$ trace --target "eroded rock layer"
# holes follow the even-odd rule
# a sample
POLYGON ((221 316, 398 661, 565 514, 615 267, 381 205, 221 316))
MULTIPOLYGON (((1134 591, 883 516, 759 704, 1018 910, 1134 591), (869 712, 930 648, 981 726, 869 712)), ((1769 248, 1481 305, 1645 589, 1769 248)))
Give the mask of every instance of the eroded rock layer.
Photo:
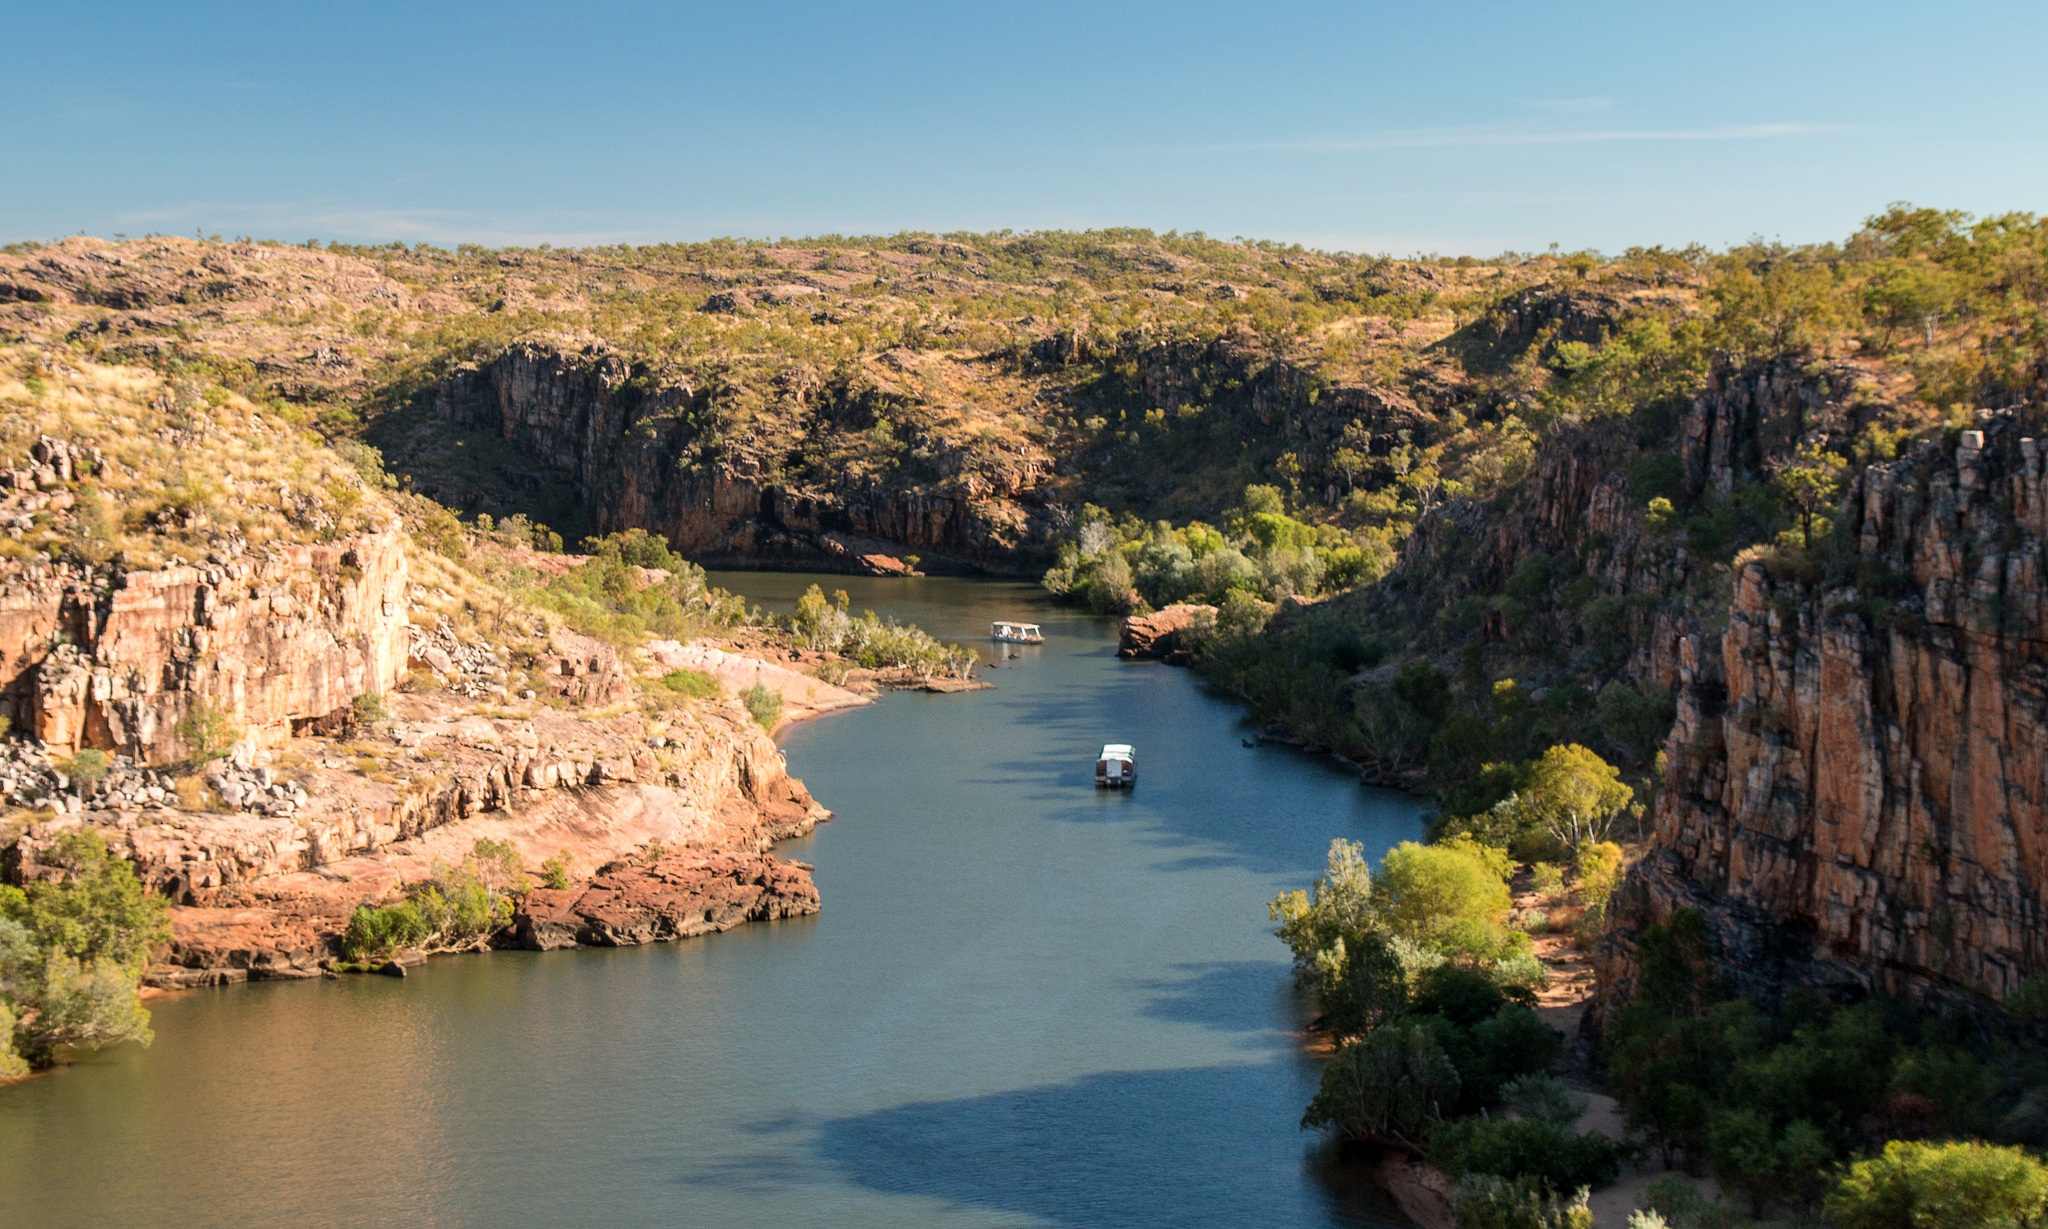
MULTIPOLYGON (((965 447, 932 458, 925 481, 902 475, 866 482, 841 473, 813 486, 770 474, 783 458, 752 454, 744 440, 713 457, 697 419, 706 416, 703 396, 684 383, 639 379, 624 357, 600 345, 575 353, 542 344, 520 344, 481 367, 460 371, 433 391, 434 414, 455 424, 488 427, 577 489, 606 530, 638 527, 662 534, 676 550, 705 563, 786 564, 885 574, 902 568, 891 552, 924 551, 930 565, 1014 568, 1046 534, 1034 489, 1049 474, 1050 458, 1024 446, 975 451, 965 447)), ((789 389, 796 419, 861 413, 857 402, 874 389, 789 389)))

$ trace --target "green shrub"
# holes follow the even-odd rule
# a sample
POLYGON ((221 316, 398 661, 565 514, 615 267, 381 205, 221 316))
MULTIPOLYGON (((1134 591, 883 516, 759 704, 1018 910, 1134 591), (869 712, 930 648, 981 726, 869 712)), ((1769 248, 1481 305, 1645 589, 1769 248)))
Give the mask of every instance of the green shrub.
POLYGON ((1345 982, 1359 953, 1388 951, 1386 938, 1372 909, 1373 879, 1359 843, 1337 839, 1329 847, 1325 872, 1308 891, 1286 892, 1269 903, 1269 917, 1280 924, 1275 933, 1292 949, 1296 982, 1315 990, 1326 1015, 1335 1017, 1330 1026, 1342 1036, 1372 1025, 1389 1013, 1380 1006, 1371 981, 1358 989, 1366 996, 1355 1004, 1344 1001, 1356 996, 1345 982))
POLYGON ((408 900, 385 906, 360 905, 352 913, 342 939, 342 948, 345 958, 355 961, 387 956, 401 949, 421 946, 429 939, 430 931, 418 907, 408 900))
POLYGON ((567 889, 570 885, 568 873, 571 859, 565 850, 551 856, 541 863, 541 873, 543 885, 549 889, 560 890, 567 889))
POLYGON ((1453 1201, 1456 1229, 1593 1229, 1593 1220, 1584 1189, 1566 1197, 1553 1194, 1532 1178, 1510 1181, 1493 1175, 1473 1173, 1460 1180, 1453 1201))
POLYGON ((124 1041, 150 1042, 149 1015, 139 1004, 138 982, 158 946, 170 938, 166 900, 145 891, 128 862, 112 854, 99 834, 88 831, 63 834, 40 860, 62 872, 58 880, 37 880, 20 889, 0 884, 0 1078, 13 1078, 29 1067, 49 1065, 60 1047, 98 1047, 124 1041))
POLYGON ((711 585, 702 569, 669 553, 664 542, 642 533, 586 540, 585 546, 596 548, 589 560, 523 593, 531 601, 562 616, 577 630, 616 643, 633 643, 652 635, 682 639, 735 626, 746 620, 745 600, 711 585), (647 579, 637 568, 649 568, 668 573, 665 577, 647 579))
POLYGON ((1521 1076, 1503 1085, 1500 1094, 1503 1103, 1521 1118, 1544 1121, 1566 1128, 1574 1127, 1589 1105, 1588 1098, 1572 1089, 1566 1082, 1557 1076, 1539 1073, 1521 1076))
POLYGON ((1529 944, 1528 937, 1504 924, 1511 902, 1506 882, 1506 866, 1476 844, 1450 842, 1430 845, 1404 841, 1383 858, 1373 908, 1390 935, 1444 960, 1487 967, 1529 944))
POLYGON ((111 767, 111 759, 101 749, 85 748, 56 766, 68 777, 82 784, 90 785, 104 778, 111 767))
POLYGON ((1555 1123, 1539 1119, 1467 1117, 1439 1124, 1430 1133, 1429 1154, 1433 1163, 1455 1177, 1477 1172, 1509 1179, 1533 1179, 1552 1192, 1609 1185, 1620 1175, 1621 1149, 1615 1142, 1597 1134, 1580 1135, 1555 1123))
POLYGON ((663 687, 673 694, 688 698, 703 699, 717 696, 721 689, 714 678, 699 671, 679 667, 664 674, 660 680, 663 687))
POLYGON ((518 856, 509 843, 479 840, 471 854, 455 867, 437 864, 433 878, 410 887, 405 900, 385 905, 361 905, 353 912, 341 942, 344 959, 355 962, 387 958, 403 949, 456 950, 474 946, 512 921, 513 903, 508 889, 523 885, 518 856))
POLYGON ((1459 1074, 1429 1031, 1416 1025, 1396 1022, 1373 1030, 1360 1040, 1344 1046, 1324 1069, 1319 1089, 1301 1120, 1304 1128, 1328 1128, 1355 1140, 1419 1149, 1432 1126, 1440 1121, 1458 1096, 1459 1074))
POLYGON ((365 692, 357 695, 352 699, 350 714, 355 724, 364 727, 374 727, 380 725, 389 718, 389 713, 382 695, 375 692, 365 692))
POLYGON ((754 720, 763 727, 772 730, 780 717, 784 701, 779 693, 763 684, 757 683, 741 691, 741 699, 754 720))
POLYGON ((1430 1029, 1458 1069, 1461 1079, 1461 1095, 1456 1108, 1460 1113, 1473 1112, 1498 1102, 1505 1086, 1518 1078, 1544 1071, 1554 1060, 1562 1043, 1560 1035, 1543 1023, 1532 1008, 1520 1003, 1507 1003, 1486 1019, 1467 1027, 1442 1016, 1417 1016, 1418 1021, 1430 1029))
POLYGON ((241 735, 227 712, 202 700, 195 702, 175 727, 176 734, 185 747, 192 763, 204 764, 223 757, 241 735))
POLYGON ((1879 1156, 1852 1163, 1826 1198, 1825 1213, 1841 1229, 2020 1229, 2038 1224, 2048 1211, 2048 1168, 2019 1148, 1994 1146, 1973 1142, 1923 1142, 1891 1141, 1879 1156))
POLYGON ((1716 1176, 1725 1188, 1747 1196, 1752 1216, 1760 1217, 1770 1201, 1778 1198, 1802 1207, 1812 1202, 1822 1193, 1825 1169, 1834 1161, 1835 1149, 1817 1128, 1801 1119, 1776 1129, 1767 1115, 1753 1108, 1720 1110, 1710 1124, 1708 1139, 1716 1176))

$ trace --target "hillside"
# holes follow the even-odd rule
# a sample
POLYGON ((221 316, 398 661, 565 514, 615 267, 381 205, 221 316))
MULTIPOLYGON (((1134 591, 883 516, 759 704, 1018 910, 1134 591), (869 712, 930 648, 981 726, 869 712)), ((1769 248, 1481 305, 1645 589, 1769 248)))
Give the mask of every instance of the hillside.
MULTIPOLYGON (((1105 612, 1199 602, 1184 643, 1196 665, 1283 734, 1439 800, 1442 830, 1488 833, 1547 747, 1583 743, 1617 766, 1644 805, 1615 829, 1639 849, 1602 957, 1611 997, 1633 984, 1635 936, 1687 907, 1708 917, 1721 955, 1754 990, 1877 988, 1988 1003, 2041 969, 2026 920, 2041 910, 2038 643, 2042 590, 2033 470, 2048 367, 2048 231, 2024 214, 1984 220, 1899 207, 1837 245, 1400 261, 1151 232, 956 235, 550 250, 308 247, 160 238, 12 246, 0 258, 0 404, 5 404, 8 700, 15 727, 61 752, 96 746, 156 764, 188 748, 194 715, 221 710, 266 746, 344 726, 344 709, 413 677, 429 640, 449 655, 488 645, 468 704, 548 697, 546 661, 612 671, 575 636, 596 632, 629 650, 648 636, 733 628, 731 600, 669 560, 848 570, 1019 572, 1105 612), (613 534, 608 564, 553 554, 598 533, 613 534)), ((602 685, 556 689, 571 707, 627 695, 602 685)))
POLYGON ((209 383, 280 404, 330 437, 366 439, 417 489, 466 514, 526 514, 565 533, 647 527, 697 556, 856 566, 861 542, 927 556, 933 565, 1036 571, 1086 503, 1146 518, 1214 518, 1278 469, 1301 498, 1359 529, 1386 517, 1343 505, 1365 476, 1363 458, 1438 447, 1451 489, 1491 490, 1528 454, 1534 436, 1513 412, 1529 375, 1502 360, 1537 335, 1590 338, 1623 303, 1683 308, 1695 280, 1682 261, 1573 269, 1570 260, 1400 262, 1139 232, 1077 235, 993 235, 547 251, 312 249, 160 239, 111 244, 79 239, 0 257, 0 318, 33 351, 182 369, 209 383))

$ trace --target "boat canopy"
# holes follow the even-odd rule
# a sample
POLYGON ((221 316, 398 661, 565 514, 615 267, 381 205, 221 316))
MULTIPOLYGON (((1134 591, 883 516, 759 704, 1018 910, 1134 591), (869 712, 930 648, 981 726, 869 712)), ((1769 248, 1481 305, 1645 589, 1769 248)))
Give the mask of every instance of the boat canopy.
POLYGON ((1134 747, 1129 744, 1105 744, 1102 749, 1099 759, 1115 759, 1130 760, 1134 758, 1134 747))

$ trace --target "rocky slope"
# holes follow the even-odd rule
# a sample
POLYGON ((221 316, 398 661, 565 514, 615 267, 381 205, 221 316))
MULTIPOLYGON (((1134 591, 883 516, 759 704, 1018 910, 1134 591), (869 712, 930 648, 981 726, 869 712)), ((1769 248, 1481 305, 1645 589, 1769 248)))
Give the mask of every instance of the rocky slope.
POLYGON ((485 839, 529 870, 564 860, 581 894, 552 902, 533 943, 644 941, 816 910, 807 870, 767 852, 824 817, 754 718, 729 694, 642 696, 638 676, 668 667, 616 651, 413 541, 391 499, 318 441, 272 423, 248 400, 130 369, 0 355, 0 446, 21 448, 0 474, 0 711, 0 874, 13 883, 53 874, 48 854, 68 832, 91 829, 133 863, 146 887, 171 899, 174 939, 149 979, 166 987, 319 973, 356 906, 386 903, 462 862, 485 839), (562 930, 577 911, 612 920, 562 930), (621 909, 657 920, 628 925, 621 909))
MULTIPOLYGON (((309 733, 272 752, 243 742, 230 762, 209 774, 205 806, 189 810, 177 794, 144 784, 123 789, 116 775, 94 788, 53 790, 58 814, 29 822, 14 842, 8 858, 17 877, 36 877, 42 853, 67 831, 88 826, 134 862, 146 886, 172 898, 175 939, 149 980, 167 986, 317 975, 355 906, 382 902, 462 861, 479 839, 509 844, 528 867, 562 856, 585 889, 532 899, 545 923, 516 920, 521 940, 543 946, 644 941, 817 909, 806 869, 767 854, 773 842, 806 832, 826 814, 785 770, 779 750, 734 700, 672 710, 655 735, 637 712, 605 717, 575 704, 574 676, 564 675, 555 705, 536 700, 486 716, 455 691, 393 696, 393 718, 372 737, 330 738, 309 733), (669 919, 651 929, 620 924, 561 929, 591 891, 610 894, 609 916, 628 908, 669 919)), ((610 651, 588 644, 560 660, 583 664, 610 651)))

